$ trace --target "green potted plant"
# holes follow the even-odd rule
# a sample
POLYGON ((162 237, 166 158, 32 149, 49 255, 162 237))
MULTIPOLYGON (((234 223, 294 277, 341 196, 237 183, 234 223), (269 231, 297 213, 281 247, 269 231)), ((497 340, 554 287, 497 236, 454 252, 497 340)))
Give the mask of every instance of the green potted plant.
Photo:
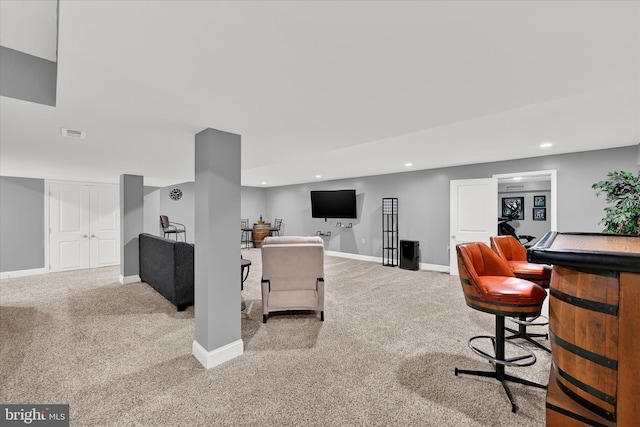
POLYGON ((640 235, 640 170, 635 177, 632 172, 620 171, 615 171, 607 174, 608 179, 593 184, 592 188, 596 190, 596 197, 604 193, 608 205, 605 209, 605 216, 600 223, 605 225, 605 233, 615 233, 635 235, 640 235))

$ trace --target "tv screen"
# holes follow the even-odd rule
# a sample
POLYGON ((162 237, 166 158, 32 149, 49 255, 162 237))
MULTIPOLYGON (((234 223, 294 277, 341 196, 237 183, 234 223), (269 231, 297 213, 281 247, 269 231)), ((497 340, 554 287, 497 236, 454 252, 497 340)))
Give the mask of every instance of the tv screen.
POLYGON ((311 205, 313 218, 336 218, 353 219, 357 218, 356 197, 356 190, 334 190, 332 191, 311 191, 311 205))

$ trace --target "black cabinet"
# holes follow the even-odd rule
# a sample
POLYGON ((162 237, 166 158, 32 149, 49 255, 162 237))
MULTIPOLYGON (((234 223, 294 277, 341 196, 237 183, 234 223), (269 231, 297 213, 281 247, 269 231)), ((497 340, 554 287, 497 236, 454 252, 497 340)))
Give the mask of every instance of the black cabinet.
POLYGON ((400 240, 400 268, 404 269, 413 270, 419 270, 419 262, 420 258, 419 241, 409 240, 400 240))
POLYGON ((383 266, 398 266, 398 243, 399 239, 398 230, 398 198, 382 198, 382 225, 383 239, 382 243, 383 251, 383 266))

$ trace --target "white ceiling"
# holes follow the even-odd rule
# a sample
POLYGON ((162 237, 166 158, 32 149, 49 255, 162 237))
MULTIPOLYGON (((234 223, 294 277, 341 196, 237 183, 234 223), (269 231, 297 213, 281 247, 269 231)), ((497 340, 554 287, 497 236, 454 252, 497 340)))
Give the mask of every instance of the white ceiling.
POLYGON ((0 45, 52 61, 56 61, 57 35, 57 0, 45 0, 13 1, 0 0, 0 45))
POLYGON ((275 186, 314 181, 317 173, 325 180, 406 171, 405 162, 413 162, 413 170, 632 145, 640 143, 640 1, 374 1, 278 1, 260 2, 184 1, 61 1, 59 9, 58 82, 56 108, 0 97, 1 175, 112 182, 122 174, 144 175, 146 185, 169 185, 194 179, 194 134, 208 127, 242 135, 242 185, 275 186), (85 141, 60 136, 61 126, 88 132, 85 141), (555 144, 545 151, 538 146, 546 140, 555 144))

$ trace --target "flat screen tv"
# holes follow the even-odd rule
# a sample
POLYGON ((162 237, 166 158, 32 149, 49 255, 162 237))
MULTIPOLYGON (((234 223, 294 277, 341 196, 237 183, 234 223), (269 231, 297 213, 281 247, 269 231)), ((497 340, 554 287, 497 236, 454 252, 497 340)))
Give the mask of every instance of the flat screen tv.
POLYGON ((356 190, 327 190, 325 191, 311 191, 311 209, 313 218, 330 218, 353 219, 357 219, 356 196, 356 190))

